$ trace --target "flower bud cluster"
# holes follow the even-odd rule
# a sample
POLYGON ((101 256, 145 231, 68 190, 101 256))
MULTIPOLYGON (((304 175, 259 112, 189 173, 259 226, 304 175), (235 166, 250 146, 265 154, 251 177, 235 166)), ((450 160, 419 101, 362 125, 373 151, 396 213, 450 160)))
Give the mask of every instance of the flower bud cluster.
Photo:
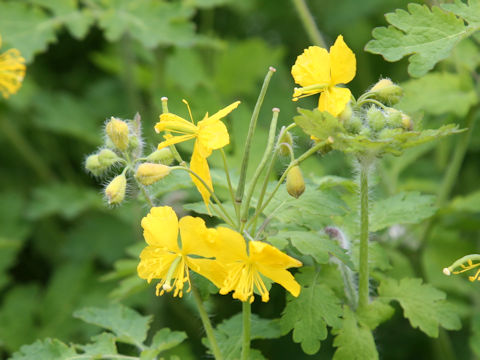
POLYGON ((160 150, 156 150, 143 158, 143 143, 141 137, 141 128, 140 117, 137 113, 133 120, 123 120, 112 116, 106 123, 105 128, 104 144, 97 152, 88 156, 85 161, 85 169, 94 176, 107 176, 113 172, 120 170, 120 174, 113 177, 107 184, 104 190, 104 195, 109 205, 117 205, 124 201, 127 192, 128 182, 129 178, 137 182, 138 186, 150 186, 170 173, 170 168, 167 166, 173 162, 173 156, 171 151, 167 148, 160 150))

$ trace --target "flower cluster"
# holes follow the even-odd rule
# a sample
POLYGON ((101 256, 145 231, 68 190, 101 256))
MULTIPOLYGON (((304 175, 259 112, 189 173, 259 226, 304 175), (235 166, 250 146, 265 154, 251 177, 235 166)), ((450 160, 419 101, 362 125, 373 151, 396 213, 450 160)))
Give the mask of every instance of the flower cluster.
POLYGON ((140 256, 141 260, 137 268, 139 276, 149 282, 153 279, 160 279, 156 289, 157 295, 172 291, 174 296, 183 296, 185 282, 191 287, 189 269, 207 278, 219 288, 220 294, 226 294, 233 291, 233 297, 244 302, 253 302, 255 289, 261 296, 263 302, 267 302, 269 298, 269 293, 262 277, 266 277, 281 285, 296 297, 300 292, 300 286, 286 269, 293 267, 300 267, 302 263, 264 242, 256 241, 251 241, 247 244, 242 235, 235 231, 225 227, 207 228, 203 220, 199 218, 188 216, 178 219, 172 207, 153 207, 150 212, 142 221, 145 239, 148 245, 142 252, 140 256))
MULTIPOLYGON (((10 49, 0 55, 0 92, 4 98, 8 98, 11 94, 15 94, 20 87, 24 78, 26 70, 25 60, 17 49, 10 49)), ((0 48, 2 44, 2 39, 0 36, 0 48)))

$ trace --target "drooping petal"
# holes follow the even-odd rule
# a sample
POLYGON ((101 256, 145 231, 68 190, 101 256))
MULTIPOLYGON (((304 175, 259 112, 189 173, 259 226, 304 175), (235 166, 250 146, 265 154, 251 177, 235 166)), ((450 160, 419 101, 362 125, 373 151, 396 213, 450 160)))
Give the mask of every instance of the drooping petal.
POLYGON ((207 228, 203 219, 196 217, 187 216, 180 219, 179 224, 182 248, 182 253, 186 255, 196 255, 204 257, 214 257, 214 248, 216 244, 216 229, 207 229, 207 228))
POLYGON ((142 219, 141 225, 144 230, 144 235, 146 242, 150 245, 158 247, 163 247, 173 252, 179 253, 180 251, 177 240, 178 236, 178 219, 173 209, 167 206, 161 207, 153 207, 148 215, 142 219))
POLYGON ((331 83, 332 85, 349 83, 355 76, 356 70, 356 60, 355 55, 349 47, 345 43, 342 35, 339 35, 336 40, 334 45, 330 49, 331 73, 331 83))
POLYGON ((331 80, 330 73, 330 62, 331 62, 329 53, 323 48, 316 46, 310 46, 300 55, 297 57, 296 61, 291 70, 291 73, 296 83, 303 87, 321 84, 330 84, 331 80))
POLYGON ((294 296, 298 298, 301 288, 300 286, 291 273, 285 269, 267 266, 261 265, 257 265, 259 271, 265 276, 284 287, 288 291, 294 296))
POLYGON ((140 257, 141 261, 137 267, 137 271, 140 278, 145 279, 149 282, 153 279, 164 279, 172 263, 178 255, 170 252, 167 249, 154 246, 148 246, 141 251, 140 257))
POLYGON ((0 93, 7 99, 10 95, 16 93, 20 87, 24 78, 26 69, 25 60, 17 49, 11 49, 0 55, 0 93))
POLYGON ((167 139, 158 145, 157 149, 160 150, 171 145, 173 145, 182 142, 187 141, 196 137, 196 135, 194 134, 190 134, 186 135, 175 136, 169 135, 165 135, 163 136, 167 139))
POLYGON ((197 141, 200 143, 203 148, 210 149, 219 149, 229 144, 229 134, 227 129, 224 123, 220 120, 215 122, 210 122, 207 126, 201 121, 198 123, 199 129, 197 137, 197 141))
POLYGON ((197 126, 190 122, 174 114, 170 113, 165 113, 160 116, 160 120, 155 126, 155 130, 157 133, 163 131, 169 131, 176 132, 184 134, 189 134, 197 132, 197 126))
POLYGON ((224 282, 226 275, 226 271, 224 266, 219 262, 215 260, 205 259, 195 259, 188 256, 187 260, 189 268, 194 271, 203 276, 212 282, 216 287, 221 288, 224 282))
POLYGON ((263 266, 281 268, 299 267, 302 266, 302 263, 296 259, 284 253, 273 246, 264 242, 256 241, 250 241, 249 244, 250 257, 251 261, 257 264, 261 264, 263 266))
POLYGON ((319 100, 319 105, 318 107, 320 111, 327 111, 334 116, 338 116, 345 108, 351 98, 351 94, 350 90, 346 88, 334 87, 330 87, 321 93, 319 100))
POLYGON ((212 116, 208 117, 208 112, 204 119, 199 122, 197 126, 201 126, 201 122, 203 126, 206 126, 212 123, 214 123, 226 116, 235 109, 236 109, 241 102, 237 101, 220 110, 214 114, 212 116))
MULTIPOLYGON (((199 145, 196 141, 194 147, 191 160, 190 165, 191 170, 197 174, 206 184, 213 191, 213 186, 209 169, 208 163, 206 157, 202 156, 199 150, 199 145)), ((192 181, 199 191, 206 206, 209 210, 209 200, 211 195, 203 183, 195 176, 191 174, 192 181)))
POLYGON ((216 253, 215 255, 217 259, 224 263, 241 262, 248 262, 248 256, 246 250, 246 244, 245 240, 241 234, 231 229, 224 227, 217 227, 217 240, 216 253))

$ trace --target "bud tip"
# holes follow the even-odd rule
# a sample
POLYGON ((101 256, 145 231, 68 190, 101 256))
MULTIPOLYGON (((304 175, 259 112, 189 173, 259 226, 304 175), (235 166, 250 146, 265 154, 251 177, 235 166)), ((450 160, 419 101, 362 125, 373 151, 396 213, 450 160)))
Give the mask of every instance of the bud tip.
POLYGON ((279 113, 280 111, 280 109, 276 107, 274 107, 273 109, 272 107, 272 112, 276 112, 279 113))
POLYGON ((448 268, 444 268, 443 271, 444 274, 448 276, 452 275, 451 274, 451 272, 448 268))
POLYGON ((276 72, 276 68, 275 68, 271 66, 269 67, 269 71, 274 72, 276 72))

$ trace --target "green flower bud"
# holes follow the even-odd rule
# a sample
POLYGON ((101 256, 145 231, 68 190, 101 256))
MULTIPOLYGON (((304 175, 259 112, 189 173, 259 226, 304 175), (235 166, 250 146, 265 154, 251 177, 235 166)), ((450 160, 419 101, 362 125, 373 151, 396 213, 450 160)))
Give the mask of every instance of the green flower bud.
POLYGON ((287 174, 286 183, 287 192, 293 197, 298 198, 302 195, 305 190, 305 184, 301 170, 298 165, 291 168, 287 174))
POLYGON ((117 149, 123 151, 127 149, 129 142, 129 129, 127 123, 124 121, 114 117, 111 117, 110 121, 106 125, 106 131, 107 135, 117 149))
POLYGON ((170 167, 162 164, 148 163, 142 163, 137 169, 135 176, 138 181, 142 184, 147 186, 152 184, 165 177, 170 173, 170 167))
POLYGON ((154 162, 161 163, 166 165, 170 165, 173 162, 174 158, 172 151, 167 147, 153 152, 149 155, 147 156, 146 160, 149 162, 154 162))
POLYGON ((393 128, 401 128, 403 127, 402 116, 402 112, 393 108, 388 108, 386 111, 386 117, 388 126, 392 127, 393 128))
POLYGON ((382 140, 386 140, 390 139, 399 134, 402 133, 402 130, 397 128, 398 129, 384 128, 378 135, 378 139, 382 140))
POLYGON ((346 106, 344 110, 339 114, 338 118, 339 120, 344 122, 348 120, 352 117, 353 113, 353 110, 351 105, 349 101, 346 106))
POLYGON ((410 116, 409 116, 402 112, 402 126, 405 130, 409 130, 409 131, 413 130, 413 123, 410 116))
POLYGON ((94 175, 97 176, 101 175, 105 170, 105 167, 101 164, 99 160, 99 156, 97 154, 93 154, 93 155, 88 156, 86 160, 85 161, 85 169, 94 175))
POLYGON ((391 81, 392 80, 385 78, 387 79, 382 79, 377 82, 370 91, 375 93, 374 98, 384 103, 387 103, 391 105, 397 104, 403 94, 403 89, 399 86, 391 81))
POLYGON ((367 122, 369 126, 372 130, 376 132, 380 131, 385 127, 386 123, 385 115, 384 114, 380 109, 375 106, 371 106, 367 111, 367 122))
POLYGON ((290 152, 293 147, 293 138, 290 132, 286 131, 279 140, 280 144, 279 152, 281 156, 289 156, 290 152))
POLYGON ((99 162, 103 167, 107 168, 111 166, 117 162, 121 160, 121 158, 116 155, 112 150, 108 149, 103 149, 99 152, 98 157, 99 162))
POLYGON ((359 117, 355 116, 351 116, 349 119, 345 120, 344 125, 345 129, 350 133, 354 134, 358 134, 361 130, 363 126, 363 122, 362 121, 359 117))
POLYGON ((359 133, 360 136, 363 136, 367 138, 371 138, 372 134, 372 130, 371 129, 367 127, 363 127, 359 133))
POLYGON ((122 173, 114 178, 107 186, 105 189, 105 195, 109 204, 117 204, 121 203, 124 199, 126 191, 126 187, 127 181, 125 175, 122 173))

